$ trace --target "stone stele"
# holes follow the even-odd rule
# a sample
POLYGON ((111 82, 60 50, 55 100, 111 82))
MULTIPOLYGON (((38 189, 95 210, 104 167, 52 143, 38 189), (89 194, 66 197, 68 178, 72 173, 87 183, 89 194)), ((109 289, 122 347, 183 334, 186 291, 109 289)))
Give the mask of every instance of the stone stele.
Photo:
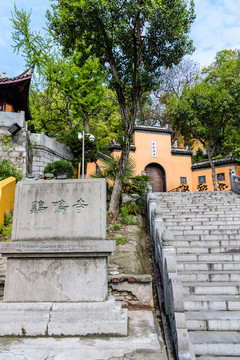
POLYGON ((12 236, 12 240, 41 240, 45 239, 49 240, 56 239, 60 240, 99 239, 106 239, 106 185, 104 179, 89 180, 85 180, 49 180, 27 181, 20 182, 16 190, 13 227, 12 236))
POLYGON ((84 180, 66 180, 24 181, 19 183, 16 190, 13 223, 12 242, 0 244, 0 252, 7 257, 7 270, 3 301, 0 305, 1 330, 0 336, 37 336, 107 334, 127 335, 127 310, 123 309, 114 299, 108 299, 107 263, 108 257, 115 248, 115 241, 105 240, 106 232, 106 184, 105 179, 84 180))

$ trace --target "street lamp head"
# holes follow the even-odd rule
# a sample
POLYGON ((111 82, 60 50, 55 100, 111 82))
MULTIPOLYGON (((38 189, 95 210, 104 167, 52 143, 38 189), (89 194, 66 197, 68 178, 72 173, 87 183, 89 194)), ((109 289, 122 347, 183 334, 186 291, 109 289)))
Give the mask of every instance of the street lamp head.
POLYGON ((95 138, 94 135, 90 134, 89 139, 91 142, 94 142, 95 138))

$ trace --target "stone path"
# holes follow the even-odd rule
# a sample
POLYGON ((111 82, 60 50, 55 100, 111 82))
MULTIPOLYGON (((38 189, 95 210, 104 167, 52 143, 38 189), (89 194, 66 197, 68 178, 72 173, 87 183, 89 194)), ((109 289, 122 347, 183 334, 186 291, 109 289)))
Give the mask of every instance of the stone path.
POLYGON ((240 359, 240 197, 230 192, 208 192, 204 193, 166 193, 157 195, 157 204, 162 213, 164 224, 174 235, 174 243, 177 253, 177 273, 182 282, 184 289, 184 306, 187 326, 197 359, 202 360, 221 360, 240 359))

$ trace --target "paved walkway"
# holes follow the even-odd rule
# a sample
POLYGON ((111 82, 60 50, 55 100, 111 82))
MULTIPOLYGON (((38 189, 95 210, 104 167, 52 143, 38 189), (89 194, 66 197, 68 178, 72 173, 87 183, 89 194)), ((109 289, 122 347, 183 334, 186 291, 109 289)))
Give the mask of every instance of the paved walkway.
POLYGON ((166 352, 164 346, 162 338, 160 334, 152 311, 129 311, 129 335, 126 337, 81 337, 55 338, 0 338, 0 360, 106 360, 167 360, 166 352))

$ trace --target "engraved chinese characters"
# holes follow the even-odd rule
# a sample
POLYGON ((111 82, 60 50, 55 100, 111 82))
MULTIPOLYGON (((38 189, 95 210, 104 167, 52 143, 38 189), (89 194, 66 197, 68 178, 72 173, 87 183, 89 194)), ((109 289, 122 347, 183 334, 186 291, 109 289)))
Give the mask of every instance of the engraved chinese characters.
POLYGON ((13 240, 54 239, 70 239, 72 240, 81 238, 96 239, 104 239, 106 235, 106 185, 103 179, 87 180, 53 180, 49 181, 39 180, 35 182, 24 181, 17 186, 20 188, 16 197, 15 210, 16 214, 13 226, 13 240))
MULTIPOLYGON (((47 206, 42 206, 44 205, 44 201, 42 200, 38 200, 40 201, 33 201, 32 204, 32 209, 31 207, 30 212, 31 214, 35 213, 35 214, 43 212, 41 213, 44 213, 48 207, 50 212, 51 210, 51 208, 47 206)), ((65 214, 67 212, 67 208, 69 208, 69 205, 64 205, 66 204, 65 200, 61 199, 61 200, 52 202, 52 206, 54 209, 54 213, 61 213, 65 214)), ((74 208, 75 208, 77 213, 81 213, 84 208, 89 205, 81 198, 76 202, 76 203, 71 206, 74 208)))

